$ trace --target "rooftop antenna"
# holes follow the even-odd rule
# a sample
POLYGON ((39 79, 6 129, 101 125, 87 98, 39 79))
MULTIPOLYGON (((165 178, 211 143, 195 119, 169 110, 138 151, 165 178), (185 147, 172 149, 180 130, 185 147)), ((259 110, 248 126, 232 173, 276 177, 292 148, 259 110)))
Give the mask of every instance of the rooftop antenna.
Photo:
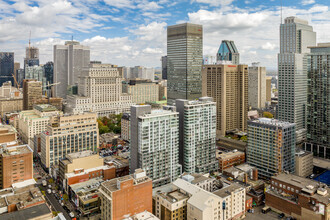
POLYGON ((31 31, 30 29, 29 40, 29 50, 28 54, 29 58, 28 56, 29 60, 31 56, 30 52, 31 54, 30 50, 31 46, 31 31))

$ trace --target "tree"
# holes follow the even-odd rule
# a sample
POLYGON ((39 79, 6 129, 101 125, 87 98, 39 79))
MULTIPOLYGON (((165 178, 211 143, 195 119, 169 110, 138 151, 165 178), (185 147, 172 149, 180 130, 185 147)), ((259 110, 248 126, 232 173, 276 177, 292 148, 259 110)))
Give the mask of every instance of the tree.
POLYGON ((272 114, 269 112, 263 112, 263 116, 267 118, 273 118, 273 114, 272 114))
POLYGON ((54 181, 51 177, 48 181, 50 184, 54 183, 54 181))
POLYGON ((119 134, 121 133, 121 127, 117 126, 115 126, 113 130, 114 133, 119 134))
POLYGON ((67 194, 63 194, 63 199, 66 201, 68 201, 68 195, 67 194))
POLYGON ((99 128, 99 132, 100 134, 109 133, 110 131, 109 127, 108 126, 104 126, 104 125, 100 127, 99 128))
POLYGON ((244 142, 247 142, 248 138, 247 140, 247 136, 243 135, 245 136, 243 136, 239 139, 244 142))

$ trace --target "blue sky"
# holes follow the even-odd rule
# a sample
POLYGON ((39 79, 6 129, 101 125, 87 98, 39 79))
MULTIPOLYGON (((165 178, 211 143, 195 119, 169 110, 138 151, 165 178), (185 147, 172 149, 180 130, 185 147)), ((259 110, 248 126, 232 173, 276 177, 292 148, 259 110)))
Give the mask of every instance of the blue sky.
MULTIPOLYGON (((276 69, 277 63, 278 43, 280 16, 280 0, 183 0, 179 1, 163 0, 154 1, 144 0, 19 0, 9 1, 0 0, 0 51, 14 51, 16 60, 22 63, 24 55, 24 49, 28 42, 30 29, 32 33, 32 44, 40 48, 40 58, 42 63, 52 60, 53 45, 62 44, 72 36, 83 44, 91 47, 91 58, 102 62, 128 66, 141 65, 152 67, 160 66, 160 57, 166 54, 166 27, 177 23, 188 22, 202 24, 204 28, 204 55, 214 55, 223 39, 234 40, 241 54, 241 62, 247 64, 258 62, 270 69, 276 69)), ((296 16, 309 21, 317 33, 318 42, 330 42, 330 0, 283 0, 283 17, 296 16)))

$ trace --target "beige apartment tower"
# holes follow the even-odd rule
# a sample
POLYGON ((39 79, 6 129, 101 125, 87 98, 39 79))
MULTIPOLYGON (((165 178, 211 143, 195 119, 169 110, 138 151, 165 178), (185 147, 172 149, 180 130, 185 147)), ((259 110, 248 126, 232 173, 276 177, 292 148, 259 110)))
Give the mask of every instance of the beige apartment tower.
POLYGON ((42 82, 38 81, 34 79, 25 79, 23 82, 23 110, 32 110, 35 103, 42 98, 42 82))
POLYGON ((271 102, 271 90, 272 88, 271 83, 272 77, 266 77, 266 102, 271 102))
POLYGON ((248 77, 248 102, 250 107, 260 109, 265 107, 266 99, 266 67, 263 67, 259 66, 259 63, 252 63, 252 66, 248 68, 249 72, 248 77))
POLYGON ((247 127, 248 98, 248 65, 231 65, 217 64, 215 65, 204 65, 202 71, 202 90, 203 96, 212 97, 216 103, 217 111, 217 135, 225 135, 226 131, 236 129, 242 131, 246 131, 247 127))

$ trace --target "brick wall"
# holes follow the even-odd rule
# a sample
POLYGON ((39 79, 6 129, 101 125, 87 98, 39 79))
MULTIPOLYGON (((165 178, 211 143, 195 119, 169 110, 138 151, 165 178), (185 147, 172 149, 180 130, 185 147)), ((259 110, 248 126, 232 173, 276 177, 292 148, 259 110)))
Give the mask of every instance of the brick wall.
POLYGON ((301 216, 301 207, 296 204, 280 198, 271 194, 267 192, 265 194, 266 205, 272 208, 279 210, 288 215, 292 215, 292 213, 297 214, 295 215, 301 216))

